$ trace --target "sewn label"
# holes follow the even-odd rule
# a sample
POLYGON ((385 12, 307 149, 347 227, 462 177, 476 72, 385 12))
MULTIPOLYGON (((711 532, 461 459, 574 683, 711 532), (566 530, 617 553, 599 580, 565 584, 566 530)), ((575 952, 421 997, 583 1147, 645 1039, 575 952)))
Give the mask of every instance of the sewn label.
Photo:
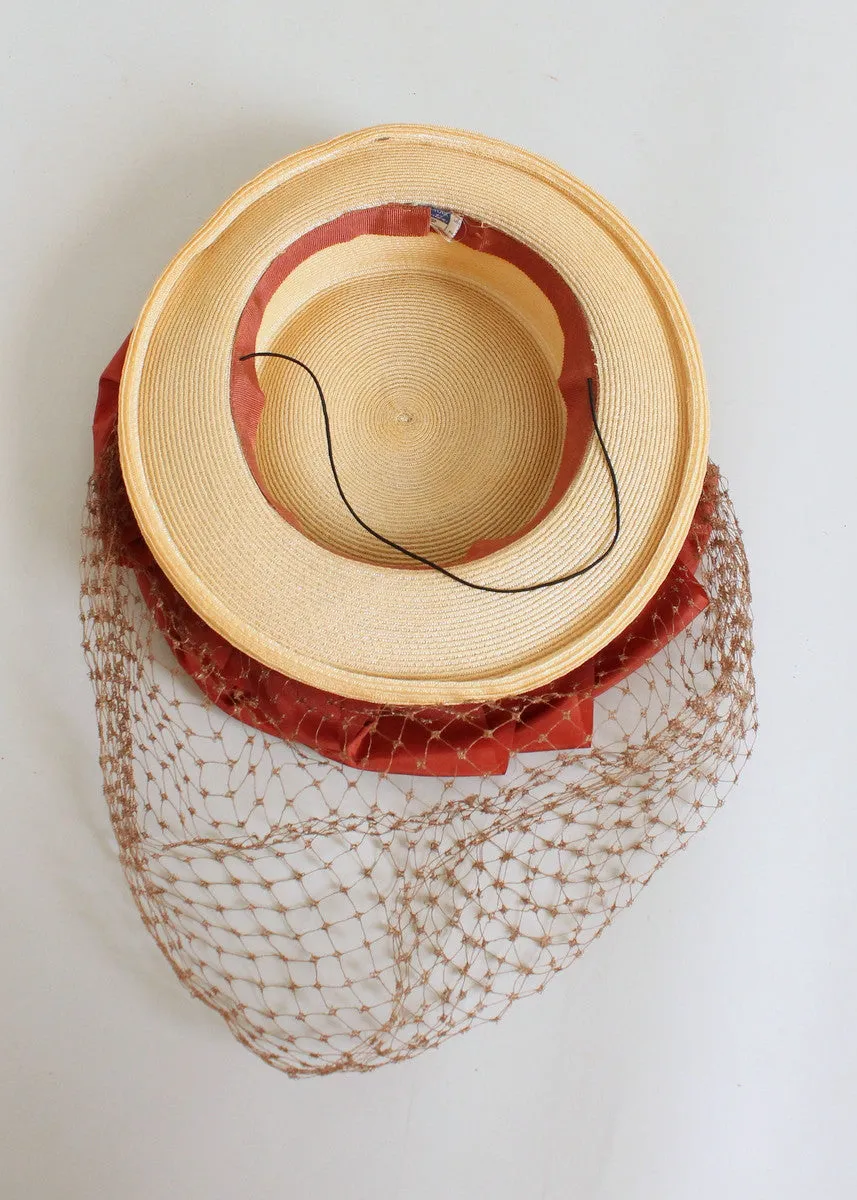
POLYGON ((464 223, 462 217, 450 211, 432 207, 430 211, 430 228, 450 240, 454 239, 464 223))

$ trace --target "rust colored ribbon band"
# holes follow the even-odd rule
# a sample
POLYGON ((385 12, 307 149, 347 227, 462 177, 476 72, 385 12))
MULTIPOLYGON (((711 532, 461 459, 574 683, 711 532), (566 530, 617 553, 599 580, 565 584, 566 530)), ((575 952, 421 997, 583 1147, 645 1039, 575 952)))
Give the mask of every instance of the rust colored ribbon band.
MULTIPOLYGON (((456 244, 499 258, 522 271, 543 293, 555 311, 563 339, 563 356, 557 386, 567 411, 566 430, 559 464, 549 495, 537 513, 510 537, 481 540, 473 545, 460 561, 467 562, 493 553, 532 530, 546 517, 569 487, 582 462, 593 432, 590 404, 590 381, 597 381, 598 374, 585 313, 570 287, 553 267, 536 252, 504 232, 464 216, 453 238, 456 244)), ((397 237, 437 237, 431 226, 432 211, 428 206, 391 204, 346 213, 300 237, 272 261, 260 277, 245 306, 236 329, 231 379, 231 412, 242 449, 254 479, 270 504, 292 525, 301 530, 300 521, 270 494, 259 465, 256 447, 257 433, 265 404, 253 357, 265 309, 275 292, 298 266, 320 251, 367 235, 397 237)))
POLYGON ((124 560, 134 570, 142 593, 177 660, 213 703, 224 712, 266 733, 308 746, 335 760, 357 768, 397 773, 447 776, 504 774, 512 753, 581 748, 591 744, 594 699, 650 659, 706 607, 708 597, 694 576, 710 533, 711 498, 716 486, 715 468, 711 470, 689 534, 667 579, 637 619, 599 654, 547 688, 503 701, 432 709, 383 706, 339 697, 300 683, 267 668, 231 646, 195 615, 159 569, 139 530, 123 487, 115 448, 119 385, 127 348, 127 339, 101 376, 93 425, 95 459, 99 486, 109 489, 124 560))

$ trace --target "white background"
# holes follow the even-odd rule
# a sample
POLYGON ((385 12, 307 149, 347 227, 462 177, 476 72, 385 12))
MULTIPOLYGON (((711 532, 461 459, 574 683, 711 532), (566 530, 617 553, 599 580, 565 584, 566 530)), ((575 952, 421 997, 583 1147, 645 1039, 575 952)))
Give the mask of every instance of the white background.
POLYGON ((9 5, 0 22, 2 476, 0 934, 0 1196, 5 1200, 263 1200, 288 1197, 354 1200, 768 1200, 845 1200, 857 1194, 857 976, 855 972, 857 785, 854 625, 857 282, 855 157, 857 16, 848 0, 601 0, 422 2, 70 0, 9 5), (503 1019, 416 1060, 371 1074, 292 1082, 237 1045, 216 1016, 184 993, 139 922, 115 858, 101 789, 90 688, 78 644, 78 522, 90 460, 89 424, 97 379, 169 257, 236 186, 287 152, 346 130, 396 119, 469 127, 524 145, 556 160, 615 202, 655 247, 682 290, 702 342, 713 400, 713 454, 729 479, 753 565, 761 729, 756 754, 725 809, 577 965, 503 1019))

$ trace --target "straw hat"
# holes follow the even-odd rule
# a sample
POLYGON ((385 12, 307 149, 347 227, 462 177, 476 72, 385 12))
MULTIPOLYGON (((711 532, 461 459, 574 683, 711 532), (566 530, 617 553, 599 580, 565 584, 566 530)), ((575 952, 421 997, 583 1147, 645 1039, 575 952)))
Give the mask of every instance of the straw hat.
POLYGON ((591 190, 542 158, 478 135, 422 126, 384 126, 348 135, 284 159, 237 192, 172 261, 149 297, 132 336, 121 384, 119 432, 123 475, 141 532, 167 576, 199 615, 233 645, 286 675, 344 696, 400 704, 454 703, 512 695, 547 684, 585 661, 630 624, 666 577, 688 532, 706 468, 708 415, 700 355, 686 312, 665 270, 623 218, 591 190), (475 590, 408 557, 390 541, 483 588, 528 588, 597 564, 564 584, 517 592, 475 590), (329 411, 330 452, 352 515, 334 483, 320 398, 308 369, 264 354, 291 355, 316 375, 329 411), (613 547, 617 514, 599 431, 616 474, 622 527, 613 547))

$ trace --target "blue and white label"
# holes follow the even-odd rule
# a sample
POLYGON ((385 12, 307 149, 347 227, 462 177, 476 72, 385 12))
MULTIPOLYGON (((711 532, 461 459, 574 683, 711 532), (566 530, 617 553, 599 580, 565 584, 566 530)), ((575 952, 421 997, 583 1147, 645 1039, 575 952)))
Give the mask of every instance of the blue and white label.
POLYGON ((457 214, 450 211, 432 207, 430 211, 430 228, 450 240, 455 238, 463 224, 463 218, 457 214))

